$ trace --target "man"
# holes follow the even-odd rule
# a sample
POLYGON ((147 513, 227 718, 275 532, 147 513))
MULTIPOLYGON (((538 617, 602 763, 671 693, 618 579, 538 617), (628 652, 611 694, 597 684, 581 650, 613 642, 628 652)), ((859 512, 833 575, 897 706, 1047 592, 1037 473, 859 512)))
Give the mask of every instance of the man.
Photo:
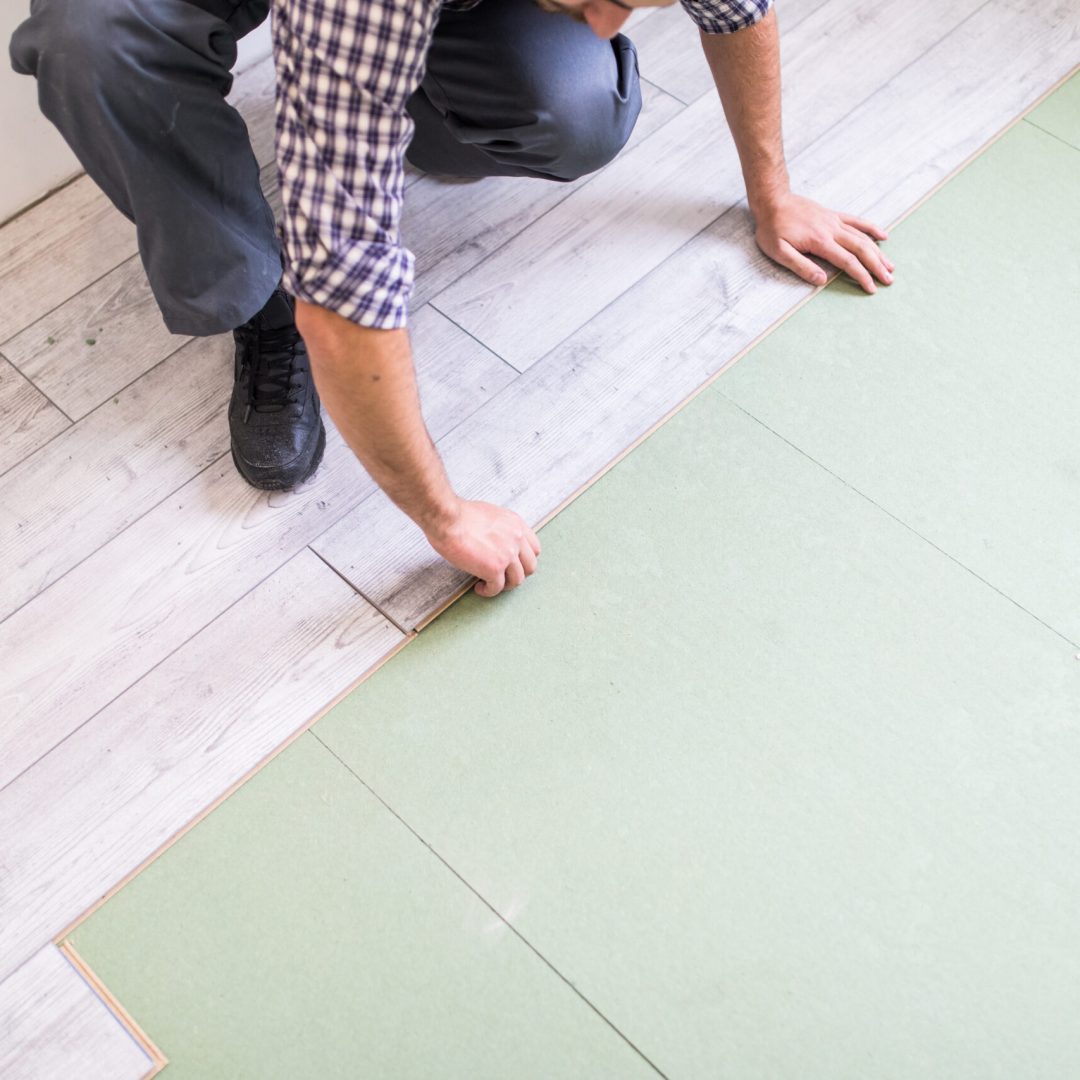
MULTIPOLYGON (((260 488, 288 488, 311 476, 323 451, 320 396, 339 431, 373 477, 446 560, 480 579, 476 590, 487 597, 521 584, 536 569, 540 546, 533 530, 513 511, 456 496, 422 420, 406 323, 414 264, 398 235, 405 157, 427 172, 460 176, 531 176, 566 182, 599 168, 625 145, 641 107, 636 51, 620 29, 635 6, 666 6, 675 0, 335 0, 274 0, 278 166, 284 207, 283 260, 242 121, 226 102, 237 39, 265 18, 270 0, 36 0, 10 46, 15 69, 38 76, 40 106, 66 137, 90 175, 137 225, 140 253, 166 323, 175 333, 206 334, 235 329, 236 379, 229 414, 233 456, 241 475, 260 488)), ((680 0, 697 27, 737 147, 761 250, 810 282, 825 278, 806 253, 819 255, 847 272, 869 292, 894 269, 872 241, 885 236, 874 224, 830 211, 790 192, 781 142, 778 38, 772 0, 680 0)))

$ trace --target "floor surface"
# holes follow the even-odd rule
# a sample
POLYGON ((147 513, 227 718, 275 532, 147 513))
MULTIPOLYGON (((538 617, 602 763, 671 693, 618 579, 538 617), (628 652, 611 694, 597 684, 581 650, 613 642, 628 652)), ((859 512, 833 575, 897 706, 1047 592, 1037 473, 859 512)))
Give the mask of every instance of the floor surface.
POLYGON ((1076 78, 898 226, 888 244, 897 283, 871 299, 836 281, 690 403, 543 529, 543 571, 524 589, 493 602, 464 598, 80 926, 72 942, 172 1061, 167 1076, 583 1077, 1058 1078, 1080 1070, 1073 1020, 1080 1006, 1080 810, 1074 764, 1080 751, 1079 579, 1067 555, 1077 527, 1080 462, 1072 381, 1080 243, 1080 151, 1070 109, 1076 78))

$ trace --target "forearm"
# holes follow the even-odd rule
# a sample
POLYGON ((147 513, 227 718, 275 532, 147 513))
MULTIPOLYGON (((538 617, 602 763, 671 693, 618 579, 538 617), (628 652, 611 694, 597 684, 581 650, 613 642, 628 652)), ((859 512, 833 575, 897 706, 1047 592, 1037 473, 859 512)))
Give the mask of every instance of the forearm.
POLYGON ((366 469, 393 501, 429 535, 446 529, 454 521, 459 503, 422 417, 409 338, 406 328, 385 330, 363 327, 321 307, 297 301, 296 322, 307 346, 318 392, 334 424, 366 469))
POLYGON ((775 5, 765 17, 753 25, 730 34, 700 34, 703 49, 715 82, 739 156, 751 212, 757 216, 757 209, 775 202, 790 191, 782 140, 780 54, 775 5))

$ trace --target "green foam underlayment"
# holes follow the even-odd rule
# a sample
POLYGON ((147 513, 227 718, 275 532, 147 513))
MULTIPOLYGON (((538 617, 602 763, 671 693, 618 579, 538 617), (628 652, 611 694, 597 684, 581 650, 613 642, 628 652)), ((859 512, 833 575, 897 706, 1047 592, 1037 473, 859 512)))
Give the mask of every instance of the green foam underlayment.
POLYGON ((1080 150, 1080 75, 1074 75, 1069 81, 1029 114, 1028 119, 1034 124, 1080 150))
POLYGON ((901 225, 888 244, 898 282, 871 299, 840 283, 824 291, 544 528, 541 572, 522 589, 491 602, 468 595, 78 928, 72 939, 88 962, 172 1060, 166 1078, 567 1078, 656 1076, 647 1059, 672 1080, 1058 1078, 1080 1075, 1080 783, 1080 677, 1076 561, 1080 466, 1075 385, 1080 152, 1024 121, 901 225))

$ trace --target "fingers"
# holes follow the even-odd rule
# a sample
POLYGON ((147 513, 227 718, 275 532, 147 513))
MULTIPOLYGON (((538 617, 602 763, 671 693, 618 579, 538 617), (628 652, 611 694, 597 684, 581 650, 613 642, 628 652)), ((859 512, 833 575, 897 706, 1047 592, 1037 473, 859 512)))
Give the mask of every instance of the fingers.
POLYGON ((800 253, 789 243, 781 238, 778 245, 778 249, 775 256, 776 260, 804 280, 815 285, 823 285, 827 278, 826 273, 811 260, 800 253))
POLYGON ((481 596, 488 598, 494 597, 503 591, 505 584, 505 570, 494 575, 488 580, 482 580, 478 581, 475 587, 475 592, 481 596))
POLYGON ((525 576, 530 576, 537 571, 537 556, 531 546, 527 545, 521 550, 520 560, 525 576))
POLYGON ((512 553, 502 568, 496 572, 492 572, 485 578, 477 582, 475 590, 478 594, 487 598, 495 597, 504 591, 519 587, 530 576, 537 571, 540 543, 535 532, 519 519, 521 532, 511 538, 509 550, 512 553))
POLYGON ((868 221, 846 213, 841 212, 838 216, 845 225, 860 231, 872 237, 876 240, 881 241, 886 240, 888 236, 887 232, 874 224, 868 221))
POLYGON ((524 582, 526 575, 520 558, 516 558, 509 563, 505 572, 506 589, 516 588, 524 582))
POLYGON ((848 251, 853 253, 872 274, 880 281, 885 284, 892 284, 892 277, 890 269, 886 264, 883 254, 877 246, 864 234, 852 229, 847 229, 836 237, 837 242, 848 251))
POLYGON ((811 250, 845 272, 868 293, 876 293, 876 287, 870 274, 857 257, 841 246, 834 240, 817 242, 811 250))

